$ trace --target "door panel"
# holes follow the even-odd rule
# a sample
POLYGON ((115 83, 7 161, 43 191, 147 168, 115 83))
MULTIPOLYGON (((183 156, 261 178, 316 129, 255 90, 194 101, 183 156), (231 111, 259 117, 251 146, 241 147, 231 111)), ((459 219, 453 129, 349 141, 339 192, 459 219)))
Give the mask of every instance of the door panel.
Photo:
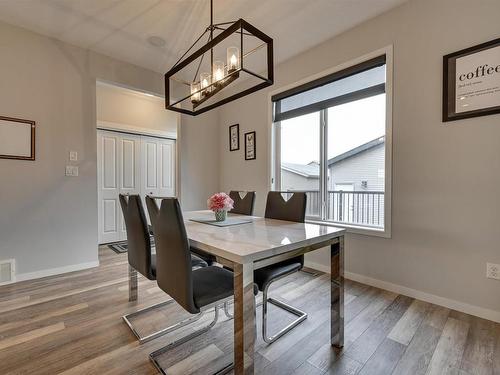
POLYGON ((158 179, 157 156, 157 141, 151 140, 146 140, 146 162, 145 169, 147 178, 146 179, 146 189, 157 189, 158 185, 158 179))
POLYGON ((103 231, 105 234, 110 233, 114 234, 117 230, 117 205, 116 199, 103 199, 103 216, 104 220, 103 225, 103 231))
POLYGON ((119 206, 118 197, 119 191, 118 184, 119 178, 118 174, 120 169, 118 162, 119 137, 115 134, 107 132, 100 132, 98 135, 98 145, 97 149, 98 153, 98 231, 99 243, 103 243, 117 241, 121 238, 118 230, 119 206))
POLYGON ((98 231, 99 243, 105 243, 114 242, 126 239, 126 232, 122 213, 118 198, 119 194, 141 194, 140 169, 140 137, 138 136, 105 131, 98 131, 98 231))
POLYGON ((160 167, 159 171, 161 180, 160 189, 160 195, 165 196, 175 196, 175 142, 171 140, 159 140, 160 146, 160 167))
POLYGON ((136 145, 134 140, 124 139, 122 142, 122 161, 123 159, 122 168, 122 185, 121 185, 123 189, 132 189, 136 188, 137 183, 136 178, 136 168, 135 164, 137 156, 136 155, 136 145))
POLYGON ((116 183, 117 179, 117 162, 116 158, 117 150, 117 137, 104 136, 103 139, 103 189, 116 189, 117 187, 116 183))
MULTIPOLYGON (((121 171, 121 176, 120 180, 119 193, 124 194, 141 194, 140 181, 140 137, 135 135, 121 134, 119 140, 121 171)), ((126 229, 121 208, 121 206, 118 207, 119 215, 119 240, 126 240, 126 229)))

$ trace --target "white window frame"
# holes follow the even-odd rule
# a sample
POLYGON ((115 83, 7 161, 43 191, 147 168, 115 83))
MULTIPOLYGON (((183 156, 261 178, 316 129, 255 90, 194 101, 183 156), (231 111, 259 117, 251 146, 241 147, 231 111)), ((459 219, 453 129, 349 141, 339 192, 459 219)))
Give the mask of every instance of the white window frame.
MULTIPOLYGON (((386 58, 386 81, 385 85, 386 105, 385 154, 385 184, 384 189, 385 193, 384 204, 384 228, 372 228, 324 221, 320 221, 310 218, 305 220, 308 222, 319 223, 332 226, 346 228, 348 233, 353 233, 387 238, 391 238, 392 218, 392 147, 393 99, 393 46, 390 45, 339 65, 323 71, 291 84, 279 88, 268 93, 268 136, 270 140, 269 145, 270 149, 269 152, 270 158, 268 168, 269 186, 271 190, 280 190, 281 176, 280 168, 281 164, 280 158, 281 154, 280 122, 273 122, 273 105, 271 97, 282 92, 296 87, 325 76, 361 63, 385 54, 386 58)), ((326 133, 324 123, 324 118, 322 121, 321 131, 326 133)), ((325 152, 322 141, 320 148, 320 154, 325 152)), ((326 178, 319 182, 324 185, 327 183, 326 178)), ((327 171, 323 171, 323 176, 327 176, 327 171)), ((327 134, 324 134, 324 139, 326 139, 327 134)), ((321 210, 327 209, 322 207, 321 210)))

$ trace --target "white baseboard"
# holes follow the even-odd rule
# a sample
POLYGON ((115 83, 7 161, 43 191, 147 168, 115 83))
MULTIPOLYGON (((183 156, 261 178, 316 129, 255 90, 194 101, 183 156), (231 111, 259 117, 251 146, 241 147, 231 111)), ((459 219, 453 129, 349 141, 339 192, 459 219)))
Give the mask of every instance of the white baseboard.
POLYGON ((35 279, 51 276, 82 270, 92 268, 99 266, 99 261, 90 262, 77 264, 61 267, 51 269, 47 269, 29 273, 17 274, 15 283, 17 282, 35 279))
MULTIPOLYGON (((485 319, 500 323, 500 311, 497 311, 480 307, 421 291, 395 284, 389 282, 350 272, 344 272, 345 278, 375 287, 421 300, 427 302, 445 307, 475 316, 485 319)), ((330 273, 330 267, 325 265, 311 262, 306 262, 305 265, 310 268, 323 272, 330 273)))

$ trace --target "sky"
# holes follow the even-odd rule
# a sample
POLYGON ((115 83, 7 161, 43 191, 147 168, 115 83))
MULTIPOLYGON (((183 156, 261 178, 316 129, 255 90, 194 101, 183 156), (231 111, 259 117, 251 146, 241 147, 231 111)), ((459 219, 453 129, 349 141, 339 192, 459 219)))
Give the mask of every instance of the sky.
MULTIPOLYGON (((368 98, 333 107, 328 110, 328 155, 329 159, 379 137, 385 135, 385 93, 368 98)), ((319 139, 320 135, 319 118, 319 112, 281 121, 281 161, 290 163, 307 164, 313 161, 319 161, 319 139)))

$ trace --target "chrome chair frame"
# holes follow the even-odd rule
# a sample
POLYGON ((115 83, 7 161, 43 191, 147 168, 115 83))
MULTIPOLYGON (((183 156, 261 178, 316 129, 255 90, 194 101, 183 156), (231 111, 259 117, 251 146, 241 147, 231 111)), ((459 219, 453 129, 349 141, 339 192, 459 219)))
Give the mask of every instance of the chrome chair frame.
POLYGON ((274 342, 282 336, 290 331, 306 319, 307 319, 308 315, 307 313, 288 304, 282 301, 278 300, 274 298, 268 298, 269 287, 275 282, 298 271, 292 271, 273 280, 266 285, 263 291, 262 306, 263 306, 262 323, 262 336, 264 341, 268 344, 270 344, 274 342), (267 318, 268 302, 298 317, 297 319, 292 322, 272 336, 268 336, 267 331, 267 318))
MULTIPOLYGON (((126 315, 122 316, 122 318, 141 344, 145 343, 159 337, 199 320, 203 315, 203 311, 198 314, 155 332, 146 336, 141 336, 132 324, 131 319, 149 311, 165 306, 169 305, 175 302, 173 299, 153 305, 147 307, 126 315)), ((129 301, 132 302, 137 300, 138 294, 138 272, 133 267, 129 265, 129 301)))
MULTIPOLYGON (((166 374, 165 370, 162 368, 157 359, 161 355, 178 346, 189 341, 190 340, 199 336, 208 331, 215 326, 219 318, 219 310, 223 308, 228 318, 232 319, 232 316, 228 315, 228 302, 233 298, 232 296, 208 305, 202 308, 200 314, 197 315, 203 314, 209 310, 214 309, 214 318, 208 325, 193 332, 149 354, 149 357, 155 368, 162 374, 166 374)), ((232 370, 235 364, 231 363, 216 373, 219 374, 224 374, 232 370)), ((193 318, 189 318, 185 320, 188 320, 193 318)))

